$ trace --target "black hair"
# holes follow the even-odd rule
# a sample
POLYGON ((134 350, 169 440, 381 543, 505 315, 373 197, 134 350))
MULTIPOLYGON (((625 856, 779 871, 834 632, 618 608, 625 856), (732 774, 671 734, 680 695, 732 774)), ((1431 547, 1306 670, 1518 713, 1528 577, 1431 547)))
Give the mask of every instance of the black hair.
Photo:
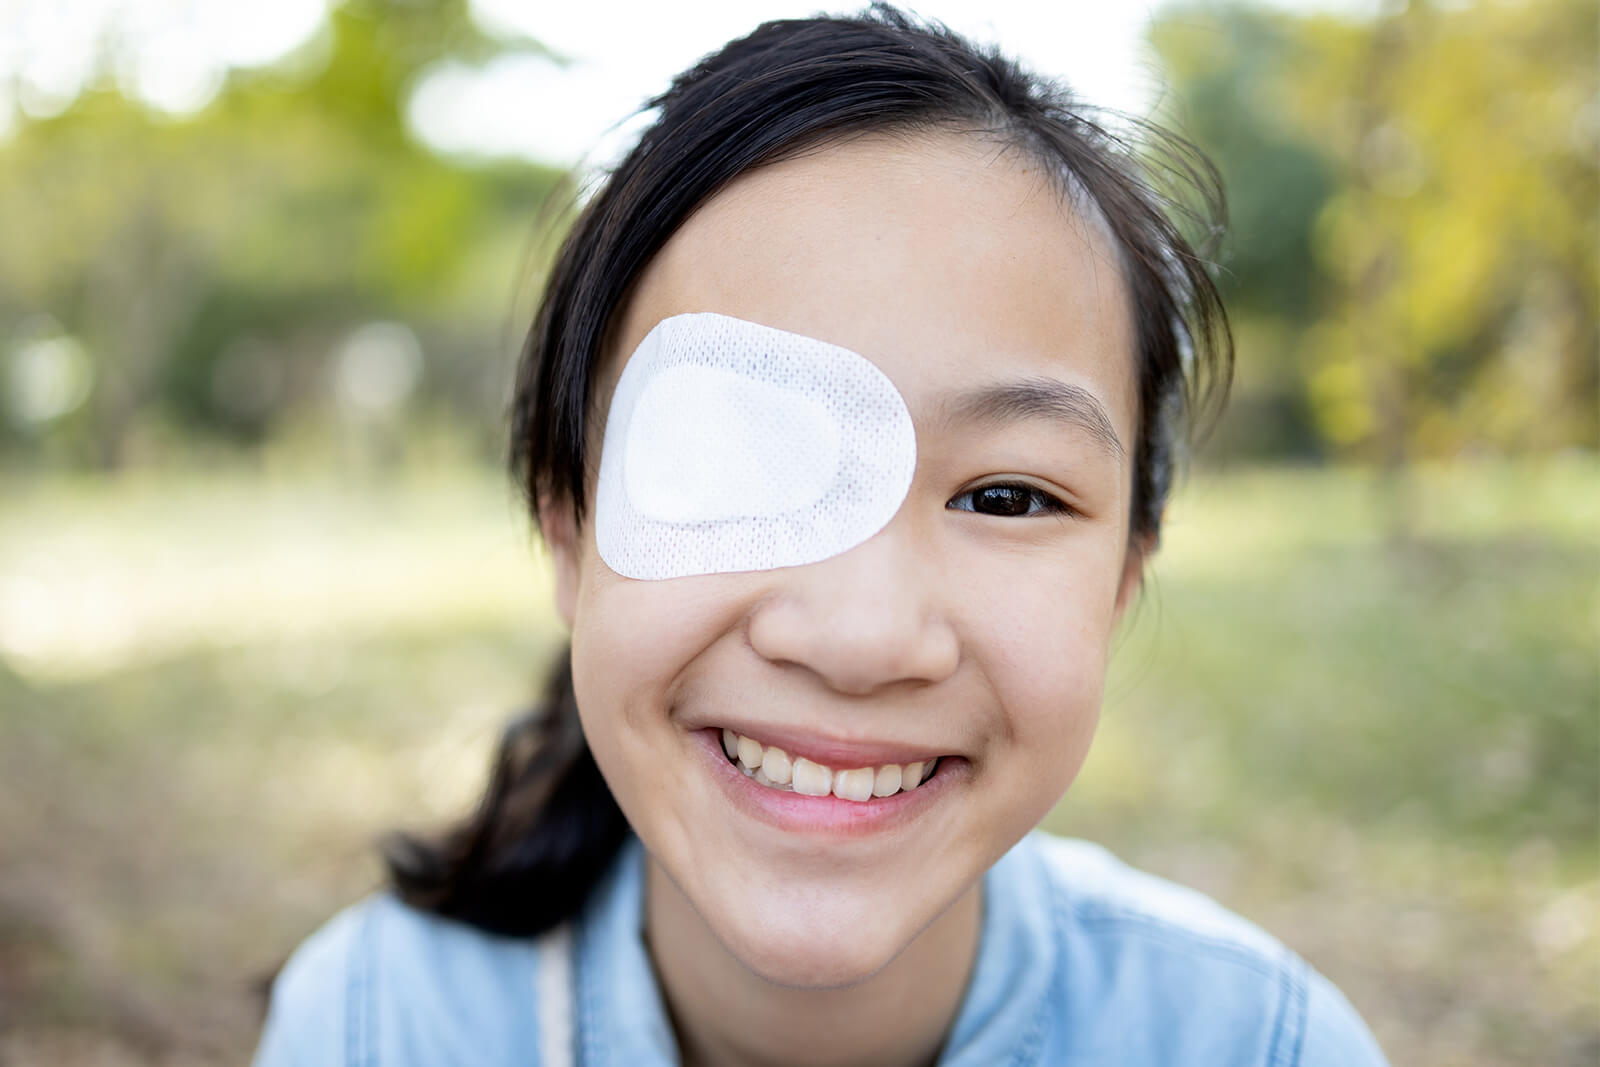
MULTIPOLYGON (((595 375, 611 329, 644 267, 693 212, 743 172, 849 136, 878 132, 966 131, 1018 149, 1041 161, 1080 210, 1101 217, 1119 254, 1134 327, 1139 418, 1134 453, 1130 542, 1139 551, 1154 544, 1181 446, 1226 395, 1232 364, 1231 336, 1206 255, 1221 233, 1224 200, 1215 170, 1190 144, 1151 124, 1122 119, 1114 129, 1061 85, 1037 78, 994 50, 981 48, 943 27, 878 3, 860 15, 768 22, 699 62, 649 104, 658 116, 579 215, 559 251, 522 352, 511 413, 510 466, 538 523, 542 501, 557 500, 584 517, 588 476, 586 439, 595 375)), ((576 913, 629 830, 583 739, 571 686, 569 653, 562 654, 541 707, 512 723, 503 739, 485 797, 475 815, 434 841, 396 834, 384 854, 396 890, 410 904, 504 934, 537 935, 576 913)))

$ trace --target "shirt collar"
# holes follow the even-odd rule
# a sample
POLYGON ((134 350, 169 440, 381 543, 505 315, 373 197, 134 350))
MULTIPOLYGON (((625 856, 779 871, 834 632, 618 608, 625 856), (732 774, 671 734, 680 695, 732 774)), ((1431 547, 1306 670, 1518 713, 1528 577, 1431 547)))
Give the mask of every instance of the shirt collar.
POLYGON ((578 1025, 579 1061, 585 1067, 637 1067, 679 1063, 676 1047, 657 981, 644 943, 644 851, 636 836, 627 837, 616 860, 591 897, 578 927, 575 966, 578 1025))

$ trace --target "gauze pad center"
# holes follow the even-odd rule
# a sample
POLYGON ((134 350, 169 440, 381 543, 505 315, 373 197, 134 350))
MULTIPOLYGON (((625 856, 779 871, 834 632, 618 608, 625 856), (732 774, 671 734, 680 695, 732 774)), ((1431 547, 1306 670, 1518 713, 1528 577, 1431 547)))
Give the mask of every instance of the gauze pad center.
POLYGON ((625 366, 613 397, 603 443, 595 512, 597 547, 608 567, 627 578, 660 579, 801 565, 837 555, 867 540, 890 521, 907 495, 915 465, 915 437, 907 406, 878 367, 852 351, 807 337, 719 314, 695 313, 666 318, 650 331, 625 366))
POLYGON ((678 365, 663 370, 636 401, 626 439, 623 473, 626 495, 642 517, 659 522, 684 523, 730 520, 754 514, 784 514, 816 503, 833 483, 839 463, 840 431, 825 406, 811 397, 717 367, 678 365), (719 413, 715 418, 699 417, 710 410, 719 413), (667 441, 677 442, 674 448, 661 447, 667 441))

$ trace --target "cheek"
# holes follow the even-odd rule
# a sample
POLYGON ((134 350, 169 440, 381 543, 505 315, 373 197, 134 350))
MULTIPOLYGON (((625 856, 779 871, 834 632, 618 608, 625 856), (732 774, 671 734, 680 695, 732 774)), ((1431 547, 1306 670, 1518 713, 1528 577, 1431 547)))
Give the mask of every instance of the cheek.
POLYGON ((1063 793, 1081 767, 1098 721, 1112 632, 1119 554, 1094 543, 1055 553, 1047 566, 998 566, 986 574, 977 574, 969 591, 982 605, 968 638, 1003 714, 1008 763, 1023 770, 1020 776, 1040 793, 1041 815, 1063 793))
POLYGON ((685 668, 717 640, 736 630, 744 604, 737 576, 711 576, 661 581, 634 581, 617 576, 591 555, 594 562, 583 580, 572 627, 574 685, 590 746, 602 762, 613 753, 643 758, 668 724, 674 691, 685 668))

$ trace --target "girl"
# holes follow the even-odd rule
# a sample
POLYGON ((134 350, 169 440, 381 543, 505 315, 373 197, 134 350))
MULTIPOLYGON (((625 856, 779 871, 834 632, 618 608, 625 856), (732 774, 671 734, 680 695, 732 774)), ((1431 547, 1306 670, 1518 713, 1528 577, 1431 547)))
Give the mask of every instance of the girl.
POLYGON ((1070 96, 946 31, 880 6, 862 16, 768 23, 684 73, 657 102, 659 117, 584 210, 557 260, 526 346, 513 409, 513 459, 555 563, 557 606, 573 635, 541 709, 510 729, 479 813, 437 843, 402 837, 388 849, 394 890, 349 909, 303 945, 278 980, 257 1064, 860 1064, 1369 1065, 1383 1058, 1341 994, 1282 946, 1201 896, 1128 869, 1097 847, 1031 833, 1075 778, 1095 729, 1110 639, 1154 548, 1183 428, 1226 389, 1232 349, 1206 261, 1185 241, 1150 176, 1178 179, 1219 207, 1211 172, 1174 143, 1137 161, 1070 96))

